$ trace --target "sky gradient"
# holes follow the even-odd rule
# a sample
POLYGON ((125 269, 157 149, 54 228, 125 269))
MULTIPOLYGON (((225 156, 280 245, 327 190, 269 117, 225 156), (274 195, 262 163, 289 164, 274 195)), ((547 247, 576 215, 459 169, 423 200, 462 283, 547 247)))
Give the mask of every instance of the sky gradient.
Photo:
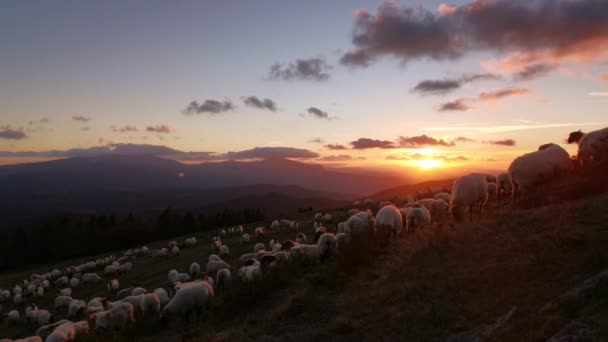
POLYGON ((0 151, 14 153, 2 162, 32 160, 19 151, 69 150, 119 143, 164 145, 180 151, 215 152, 221 155, 261 147, 292 147, 317 153, 307 161, 366 166, 433 166, 427 160, 439 160, 444 167, 503 169, 515 157, 548 142, 557 142, 573 153, 576 147, 563 143, 570 131, 581 129, 586 131, 608 126, 608 4, 600 0, 513 1, 483 1, 396 1, 217 2, 185 1, 90 1, 4 1, 0 3, 0 76, 0 151), (346 149, 330 149, 327 144, 342 145, 346 149))

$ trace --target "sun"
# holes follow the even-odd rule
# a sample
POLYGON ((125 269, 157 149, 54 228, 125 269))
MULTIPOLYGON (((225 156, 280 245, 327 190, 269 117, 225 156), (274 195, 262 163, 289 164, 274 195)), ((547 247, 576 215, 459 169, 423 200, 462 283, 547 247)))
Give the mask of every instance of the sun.
POLYGON ((431 159, 424 159, 422 160, 418 160, 413 162, 418 166, 423 169, 431 169, 439 167, 443 165, 443 161, 439 160, 431 159))

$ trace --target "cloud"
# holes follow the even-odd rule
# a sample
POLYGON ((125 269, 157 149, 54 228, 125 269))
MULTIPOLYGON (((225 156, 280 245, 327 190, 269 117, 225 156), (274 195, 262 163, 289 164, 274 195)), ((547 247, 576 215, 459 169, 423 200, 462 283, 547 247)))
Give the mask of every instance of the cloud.
POLYGON ((400 147, 409 148, 419 148, 425 146, 441 146, 448 147, 455 146, 455 142, 447 142, 442 139, 438 139, 424 135, 410 137, 406 137, 400 136, 397 140, 397 142, 400 147))
POLYGON ((514 146, 516 145, 516 141, 512 139, 502 139, 504 140, 499 140, 489 141, 486 143, 494 145, 510 146, 514 146))
POLYGON ((320 161, 331 162, 350 161, 354 159, 352 156, 344 154, 339 154, 341 155, 330 155, 319 158, 317 159, 320 161))
POLYGON ((451 111, 467 111, 472 108, 469 105, 465 104, 466 98, 459 98, 461 99, 457 99, 441 104, 438 110, 438 111, 442 112, 451 111))
POLYGON ((608 84, 608 73, 605 73, 600 75, 600 81, 601 81, 608 84))
POLYGON ((313 116, 319 119, 322 119, 331 120, 328 113, 319 109, 315 107, 309 107, 307 110, 308 114, 313 116))
POLYGON ((346 146, 339 144, 328 144, 324 145, 324 147, 329 150, 346 150, 347 148, 346 146))
POLYGON ((291 63, 287 65, 276 63, 271 66, 269 73, 269 78, 273 80, 280 80, 289 81, 298 80, 321 81, 327 81, 330 77, 329 71, 333 68, 326 63, 324 59, 318 58, 311 58, 309 59, 298 59, 295 63, 291 63))
POLYGON ((293 148, 289 147, 255 147, 253 149, 235 152, 229 152, 224 155, 228 159, 256 159, 279 158, 288 158, 305 159, 318 158, 319 154, 306 149, 293 148))
POLYGON ((470 103, 483 102, 490 102, 509 97, 526 95, 530 93, 529 89, 517 88, 513 88, 509 89, 505 89, 494 91, 484 92, 480 93, 477 97, 466 97, 458 98, 439 105, 438 111, 442 112, 451 111, 466 111, 473 108, 470 103))
POLYGON ((424 127, 423 129, 430 131, 447 132, 453 131, 454 132, 470 132, 493 133, 499 133, 517 131, 538 129, 557 128, 592 126, 602 127, 608 125, 608 122, 580 122, 578 123, 569 122, 565 123, 535 123, 516 125, 505 125, 483 126, 470 126, 458 125, 441 127, 424 127))
POLYGON ((515 80, 530 80, 544 76, 550 73, 556 69, 558 65, 554 65, 541 63, 537 64, 529 65, 525 66, 515 74, 515 80))
POLYGON ((467 161, 470 159, 462 155, 456 156, 448 156, 436 155, 434 156, 424 155, 417 153, 411 154, 396 154, 390 155, 385 158, 387 160, 399 161, 414 160, 440 160, 448 163, 460 161, 467 161))
POLYGON ((90 118, 80 115, 75 115, 77 116, 72 116, 72 120, 74 121, 81 122, 86 122, 90 121, 90 118))
POLYGON ((381 57, 395 57, 405 63, 412 60, 452 60, 474 52, 507 53, 517 53, 530 65, 548 61, 553 64, 565 61, 580 62, 599 61, 608 54, 608 2, 597 0, 540 0, 536 1, 522 0, 475 0, 456 7, 441 5, 437 11, 420 7, 401 7, 393 1, 386 1, 380 5, 375 14, 362 10, 355 11, 355 20, 352 38, 353 49, 342 56, 341 63, 353 66, 366 66, 381 57))
POLYGON ((390 155, 385 158, 386 160, 390 160, 397 161, 409 160, 410 158, 404 155, 390 155))
POLYGON ((590 92, 589 91, 588 96, 595 97, 608 97, 608 92, 590 92))
POLYGON ((147 126, 146 129, 147 132, 159 133, 163 134, 167 134, 171 133, 171 128, 167 125, 159 125, 155 126, 147 126))
POLYGON ((315 143, 322 144, 324 142, 322 138, 318 137, 317 137, 315 138, 314 138, 308 141, 310 143, 315 143))
POLYGON ((248 96, 243 99, 243 102, 248 106, 260 109, 266 109, 276 113, 277 110, 276 103, 272 100, 267 98, 263 99, 261 99, 255 96, 248 96))
POLYGON ((455 142, 461 142, 465 143, 470 142, 476 142, 474 141, 476 140, 472 139, 462 136, 460 136, 454 139, 455 142))
POLYGON ((211 99, 207 99, 202 104, 196 101, 191 101, 187 108, 182 111, 183 114, 205 114, 214 115, 233 110, 235 108, 231 101, 229 100, 220 101, 211 99))
POLYGON ((137 127, 132 125, 126 125, 121 127, 117 126, 112 126, 110 127, 113 132, 122 133, 134 132, 138 131, 137 127))
POLYGON ((378 140, 366 138, 360 138, 356 140, 351 142, 350 143, 353 149, 368 149, 373 148, 390 149, 396 147, 394 143, 390 141, 384 140, 378 140))
POLYGON ((83 131, 90 131, 91 129, 91 127, 87 126, 83 127, 81 127, 80 130, 83 131))
POLYGON ((411 91, 420 93, 424 95, 441 95, 446 94, 461 87, 465 84, 480 80, 487 80, 498 79, 499 76, 487 73, 482 74, 466 75, 457 78, 438 80, 427 80, 419 82, 411 91))
POLYGON ((0 126, 0 139, 13 140, 21 140, 29 137, 27 135, 23 130, 24 129, 13 129, 9 126, 0 126))
MULTIPOLYGON (((57 158, 80 157, 90 156, 109 155, 153 155, 160 156, 181 153, 181 151, 176 150, 163 146, 157 145, 123 144, 114 144, 110 143, 104 146, 97 146, 86 148, 77 148, 65 150, 53 150, 36 152, 34 151, 26 151, 14 152, 0 151, 0 157, 38 157, 57 158)), ((100 143, 104 141, 100 138, 100 143)))

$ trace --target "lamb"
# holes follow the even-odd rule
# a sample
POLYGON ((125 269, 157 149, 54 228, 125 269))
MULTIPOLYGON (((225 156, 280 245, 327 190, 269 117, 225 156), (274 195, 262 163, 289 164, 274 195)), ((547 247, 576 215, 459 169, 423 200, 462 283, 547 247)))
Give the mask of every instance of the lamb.
POLYGON ((102 279, 98 274, 94 273, 85 273, 84 275, 83 273, 82 279, 83 285, 92 284, 98 283, 102 281, 102 279))
POLYGON ((425 226, 431 224, 431 215, 428 209, 421 205, 416 204, 411 208, 407 211, 406 218, 406 230, 411 233, 414 230, 425 226))
POLYGON ((508 168, 513 188, 512 198, 514 203, 519 200, 537 186, 553 181, 571 170, 572 164, 568 153, 558 145, 554 144, 546 144, 539 147, 538 151, 525 154, 515 159, 508 168))
POLYGON ((469 208, 469 219, 472 223, 473 217, 473 207, 479 204, 480 211, 480 215, 482 215, 483 208, 487 201, 488 193, 487 189, 488 183, 485 176, 480 174, 471 173, 460 177, 456 179, 453 185, 453 191, 449 211, 455 221, 461 220, 465 209, 469 208))
POLYGON ((224 258, 228 257, 230 251, 227 245, 223 245, 220 247, 219 254, 221 258, 224 258))
POLYGON ((307 243, 307 238, 305 234, 303 233, 300 233, 296 235, 296 240, 299 244, 303 244, 307 243))
POLYGON ((488 200, 490 201, 497 197, 497 192, 498 194, 497 188, 497 184, 495 183, 490 182, 487 186, 488 196, 488 200))
POLYGON ((196 279, 198 276, 200 272, 200 266, 197 262, 193 262, 190 266, 190 278, 192 279, 196 279))
POLYGON ((95 315, 95 330, 99 332, 107 332, 120 331, 125 329, 129 323, 135 322, 134 315, 134 308, 132 304, 124 302, 120 303, 115 303, 112 308, 106 311, 100 312, 95 315))
POLYGON ((264 237, 264 228, 262 227, 257 227, 255 230, 255 237, 259 240, 263 239, 264 237))
POLYGON ((159 317, 161 310, 161 302, 159 296, 153 293, 149 293, 142 296, 141 303, 141 311, 144 317, 159 317))
POLYGON ((582 168, 588 168, 594 165, 606 162, 608 159, 608 127, 602 129, 590 132, 586 134, 580 131, 570 133, 567 142, 570 143, 578 142, 578 149, 577 158, 582 168))
MULTIPOLYGON (((193 238, 186 238, 184 241, 184 245, 188 248, 192 248, 196 246, 197 245, 197 241, 195 237, 191 237, 193 238)), ((224 234, 225 236, 225 232, 224 230, 224 234)))
POLYGON ((164 308, 161 314, 161 322, 167 322, 174 319, 181 318, 187 318, 190 313, 198 313, 199 315, 208 308, 215 295, 212 286, 207 282, 203 281, 201 282, 197 282, 189 286, 181 288, 164 308))
POLYGON ((231 287, 232 281, 231 271, 225 268, 218 271, 216 276, 217 280, 217 284, 216 289, 217 287, 218 294, 220 294, 224 292, 231 287))
POLYGON ((403 222, 401 214, 397 208, 393 205, 388 205, 381 208, 378 212, 375 218, 378 231, 387 233, 391 236, 398 237, 401 231, 403 226, 403 222))
POLYGON ((250 238, 249 234, 242 234, 240 239, 241 245, 242 243, 246 243, 250 242, 250 238))
POLYGON ((509 173, 507 172, 503 172, 497 175, 497 195, 499 198, 503 196, 507 196, 511 194, 512 190, 512 185, 509 173))
POLYGON ((160 301, 161 308, 162 307, 164 307, 170 300, 170 299, 166 290, 162 288, 156 288, 153 293, 156 294, 160 301))
POLYGON ((173 246, 171 250, 172 255, 175 256, 179 256, 180 254, 180 250, 178 246, 173 246))

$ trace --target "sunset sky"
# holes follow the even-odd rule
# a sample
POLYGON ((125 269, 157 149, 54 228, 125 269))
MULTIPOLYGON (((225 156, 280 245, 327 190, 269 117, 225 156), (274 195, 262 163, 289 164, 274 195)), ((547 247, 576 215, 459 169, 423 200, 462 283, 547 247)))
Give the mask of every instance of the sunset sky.
MULTIPOLYGON (((513 158, 548 142, 560 143, 572 153, 576 148, 563 142, 570 130, 586 131, 608 126, 608 0, 537 0, 453 1, 443 5, 442 1, 184 1, 0 1, 0 159, 25 161, 34 156, 21 151, 67 150, 121 143, 163 145, 180 151, 217 152, 208 158, 270 156, 302 157, 312 162, 372 166, 460 167, 505 168, 513 158), (263 149, 247 151, 259 147, 291 147, 299 150, 263 149)), ((43 158, 57 156, 57 152, 36 155, 43 158)))

